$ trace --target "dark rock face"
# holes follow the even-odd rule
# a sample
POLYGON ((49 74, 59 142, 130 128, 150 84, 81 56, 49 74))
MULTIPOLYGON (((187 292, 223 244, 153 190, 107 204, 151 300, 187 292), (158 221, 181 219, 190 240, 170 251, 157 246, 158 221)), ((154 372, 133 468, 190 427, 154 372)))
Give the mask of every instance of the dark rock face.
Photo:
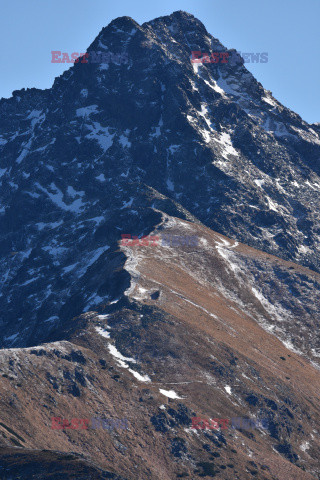
POLYGON ((155 207, 177 216, 191 215, 211 228, 250 245, 319 270, 319 163, 320 145, 318 125, 309 125, 274 99, 239 61, 228 64, 190 64, 191 50, 206 52, 227 50, 193 16, 184 12, 177 12, 141 25, 128 17, 118 18, 103 29, 87 51, 126 53, 129 63, 77 63, 56 80, 50 90, 29 89, 13 92, 12 98, 0 100, 0 170, 1 174, 0 241, 2 284, 0 300, 2 345, 30 345, 46 339, 48 333, 73 316, 119 297, 126 287, 127 275, 117 270, 125 260, 116 250, 121 233, 146 234, 160 221, 160 214, 150 208, 155 207))

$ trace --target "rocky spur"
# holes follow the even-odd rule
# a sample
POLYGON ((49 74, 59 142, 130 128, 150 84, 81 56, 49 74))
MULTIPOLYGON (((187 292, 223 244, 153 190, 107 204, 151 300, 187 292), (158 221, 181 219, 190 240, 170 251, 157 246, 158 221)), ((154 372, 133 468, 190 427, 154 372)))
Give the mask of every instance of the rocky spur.
POLYGON ((121 241, 121 245, 126 246, 159 246, 158 241, 161 240, 161 245, 164 246, 176 247, 183 246, 198 246, 199 242, 198 236, 194 235, 182 235, 166 234, 162 234, 161 237, 158 235, 145 235, 141 237, 135 236, 131 236, 131 234, 121 234, 122 239, 121 241))

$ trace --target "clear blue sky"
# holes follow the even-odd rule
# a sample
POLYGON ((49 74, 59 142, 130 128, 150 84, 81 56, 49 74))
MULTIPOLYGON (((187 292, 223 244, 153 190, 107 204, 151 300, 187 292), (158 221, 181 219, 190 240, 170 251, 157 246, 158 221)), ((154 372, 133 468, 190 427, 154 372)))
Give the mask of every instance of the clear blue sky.
POLYGON ((70 64, 52 64, 50 51, 57 50, 68 52, 84 52, 100 31, 102 27, 118 16, 131 16, 140 24, 156 17, 166 15, 178 10, 185 10, 199 18, 211 34, 217 38, 228 48, 234 48, 242 52, 269 52, 269 62, 262 64, 247 63, 246 66, 266 88, 272 91, 274 96, 285 105, 298 113, 308 122, 320 122, 320 100, 319 89, 320 67, 319 57, 320 37, 319 21, 320 17, 320 0, 163 0, 159 1, 141 0, 0 0, 1 11, 0 22, 0 59, 1 63, 0 84, 0 97, 10 97, 13 90, 26 87, 49 88, 52 84, 55 76, 60 75, 70 64))

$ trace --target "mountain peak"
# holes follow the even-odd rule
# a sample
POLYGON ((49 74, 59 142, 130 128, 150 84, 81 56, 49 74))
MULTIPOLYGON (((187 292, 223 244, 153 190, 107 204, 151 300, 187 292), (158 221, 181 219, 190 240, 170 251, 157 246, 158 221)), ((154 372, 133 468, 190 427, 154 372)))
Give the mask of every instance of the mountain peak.
POLYGON ((319 471, 319 440, 320 420, 317 409, 320 339, 314 332, 318 326, 320 270, 320 215, 320 126, 308 124, 280 104, 239 61, 230 61, 236 55, 211 36, 199 20, 187 12, 179 11, 140 25, 128 16, 117 18, 101 30, 88 51, 89 62, 76 62, 57 79, 51 89, 15 91, 11 99, 0 101, 0 348, 1 421, 0 426, 0 478, 49 478, 34 468, 55 470, 54 479, 72 477, 58 468, 71 465, 77 479, 151 480, 181 478, 197 480, 218 475, 220 480, 254 477, 267 480, 312 480, 319 471), (106 470, 97 475, 87 463, 81 466, 72 455, 58 457, 53 450, 78 453, 106 470), (190 62, 191 51, 203 52, 200 63, 190 62), (229 61, 206 61, 211 53, 223 60, 228 52, 229 61), (130 427, 117 430, 116 419, 123 419, 130 427), (106 433, 95 432, 102 415, 106 433), (73 432, 81 425, 87 432, 73 432))
POLYGON ((130 32, 130 29, 134 28, 139 27, 139 24, 132 18, 128 16, 123 16, 119 17, 115 18, 117 19, 112 20, 106 28, 116 28, 123 31, 130 32))
POLYGON ((141 26, 128 16, 117 18, 101 31, 91 46, 93 52, 101 52, 101 62, 77 63, 56 80, 52 89, 15 92, 13 99, 0 103, 0 168, 2 187, 0 225, 3 231, 3 268, 9 279, 0 300, 0 310, 8 312, 4 337, 11 339, 20 328, 20 345, 43 338, 46 334, 43 323, 52 317, 64 319, 87 308, 94 308, 98 298, 94 296, 101 286, 99 277, 84 294, 82 274, 90 265, 90 256, 100 253, 104 264, 105 234, 108 230, 108 249, 119 240, 119 234, 136 228, 139 233, 154 227, 156 216, 147 221, 149 204, 132 185, 143 184, 167 198, 165 209, 177 216, 183 209, 210 228, 249 245, 319 270, 318 237, 318 221, 311 207, 318 185, 319 129, 316 125, 311 128, 279 103, 243 66, 219 63, 190 63, 191 50, 222 52, 224 47, 201 30, 202 23, 188 12, 178 11, 141 26), (22 267, 24 274, 22 280, 30 295, 36 295, 40 314, 31 301, 20 314, 19 302, 11 302, 12 293, 21 280, 22 267), (75 231, 90 218, 97 219, 95 227, 86 229, 76 251, 71 248, 72 238, 60 223, 61 217, 75 231), (35 276, 34 261, 51 268, 45 279, 47 298, 41 298, 41 271, 35 276), (82 306, 68 296, 68 278, 73 280, 74 296, 81 289, 82 306), (61 272, 63 286, 52 287, 57 272, 61 272), (28 325, 32 314, 37 327, 31 332, 28 325), (19 325, 11 326, 20 316, 26 329, 19 325), (142 218, 138 227, 134 227, 137 211, 142 218), (127 62, 118 60, 122 52, 126 53, 127 62), (60 227, 53 234, 49 228, 51 224, 60 227), (45 246, 39 254, 39 237, 45 246), (81 261, 76 258, 81 251, 81 261))
POLYGON ((192 14, 188 12, 182 10, 179 10, 175 11, 171 14, 168 16, 170 17, 186 19, 195 19, 197 20, 195 16, 192 14))
POLYGON ((180 26, 186 32, 190 31, 190 27, 195 27, 201 31, 206 34, 208 33, 205 27, 202 22, 193 15, 185 11, 180 10, 174 12, 170 15, 162 16, 148 22, 145 22, 142 26, 146 25, 150 25, 154 26, 162 23, 168 26, 175 26, 173 25, 180 26))

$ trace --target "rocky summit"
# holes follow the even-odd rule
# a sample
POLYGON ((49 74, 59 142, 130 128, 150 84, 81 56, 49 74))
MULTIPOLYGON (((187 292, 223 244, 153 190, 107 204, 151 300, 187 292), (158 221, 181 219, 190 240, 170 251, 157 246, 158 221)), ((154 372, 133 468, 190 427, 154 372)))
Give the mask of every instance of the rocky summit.
POLYGON ((319 205, 320 191, 320 125, 307 123, 275 99, 247 70, 242 59, 207 32, 203 24, 189 13, 179 11, 140 25, 129 17, 117 18, 102 30, 87 50, 89 60, 101 52, 99 61, 77 61, 46 90, 26 89, 13 92, 11 99, 0 99, 0 319, 1 323, 0 348, 0 477, 4 479, 69 479, 160 480, 214 478, 220 479, 311 480, 320 477, 319 433, 319 369, 320 253, 319 205), (192 51, 228 53, 233 62, 191 62, 192 51), (113 419, 98 428, 97 418, 113 419), (118 418, 127 428, 116 428, 118 418))

